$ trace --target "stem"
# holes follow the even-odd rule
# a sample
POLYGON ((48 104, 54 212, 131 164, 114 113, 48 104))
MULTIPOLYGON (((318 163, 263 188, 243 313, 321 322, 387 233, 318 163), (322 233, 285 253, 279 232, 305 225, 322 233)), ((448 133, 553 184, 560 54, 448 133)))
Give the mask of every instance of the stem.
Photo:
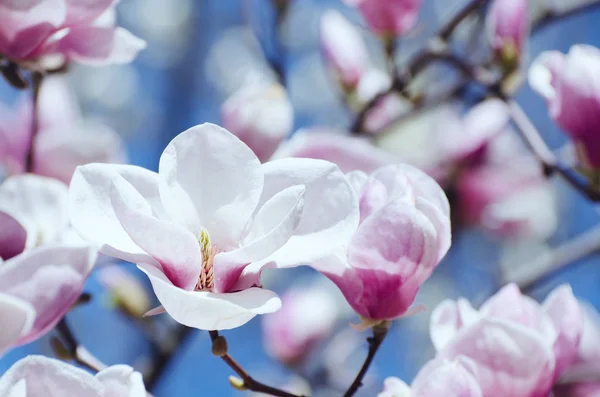
POLYGON ((350 397, 354 395, 362 385, 363 379, 373 360, 387 333, 389 325, 385 325, 381 326, 377 326, 373 327, 373 336, 366 339, 369 346, 367 356, 359 372, 353 382, 343 396, 344 397, 350 397))
POLYGON ((464 7, 450 20, 439 30, 438 35, 443 41, 447 41, 453 33, 463 20, 470 16, 472 12, 476 11, 477 9, 485 4, 486 0, 472 0, 464 7))
POLYGON ((285 85, 285 57, 286 50, 280 38, 280 28, 287 14, 289 4, 289 0, 272 0, 273 6, 275 8, 276 14, 274 30, 275 37, 274 38, 274 43, 276 44, 277 52, 275 56, 276 59, 268 59, 270 65, 282 85, 285 85))
POLYGON ((584 5, 577 7, 572 8, 564 12, 560 13, 555 13, 551 11, 548 12, 535 22, 532 27, 531 32, 532 34, 541 31, 555 22, 569 17, 578 15, 583 14, 596 8, 600 5, 600 1, 596 0, 584 5))
POLYGON ((56 330, 60 335, 62 340, 65 344, 65 346, 75 362, 93 371, 98 372, 107 367, 107 366, 90 353, 86 348, 80 345, 70 328, 65 318, 64 318, 56 325, 56 330))
POLYGON ((32 110, 31 125, 30 144, 25 161, 25 172, 32 172, 34 165, 34 159, 35 141, 38 130, 38 117, 39 111, 38 107, 39 99, 39 94, 44 75, 40 72, 36 71, 31 71, 32 97, 32 110))
POLYGON ((553 249, 539 257, 535 260, 517 267, 521 270, 509 275, 505 275, 505 282, 516 282, 522 290, 530 289, 536 283, 540 280, 546 278, 559 271, 571 263, 592 254, 600 249, 600 225, 589 230, 553 249))
MULTIPOLYGON (((284 397, 302 397, 264 384, 257 381, 248 374, 237 361, 236 361, 227 353, 226 353, 220 357, 243 381, 243 387, 251 391, 268 394, 273 396, 284 397)), ((218 331, 209 331, 209 334, 213 343, 218 339, 223 337, 219 335, 218 331)))

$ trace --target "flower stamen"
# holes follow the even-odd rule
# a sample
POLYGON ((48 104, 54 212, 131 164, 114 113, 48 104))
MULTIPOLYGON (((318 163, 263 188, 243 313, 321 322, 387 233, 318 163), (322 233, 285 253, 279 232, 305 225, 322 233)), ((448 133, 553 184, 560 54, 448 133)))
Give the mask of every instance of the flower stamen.
POLYGON ((200 246, 202 258, 202 268, 195 288, 197 291, 208 290, 212 290, 214 286, 214 258, 218 251, 218 250, 211 242, 209 234, 207 230, 203 228, 198 238, 200 246))

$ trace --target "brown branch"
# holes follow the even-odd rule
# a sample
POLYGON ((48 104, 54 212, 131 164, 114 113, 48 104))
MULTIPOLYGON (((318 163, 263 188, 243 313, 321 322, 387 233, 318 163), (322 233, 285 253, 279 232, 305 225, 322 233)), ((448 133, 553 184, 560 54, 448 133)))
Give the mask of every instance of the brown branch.
POLYGON ((68 353, 73 360, 80 365, 93 371, 98 372, 107 367, 107 366, 90 353, 86 348, 80 345, 70 328, 64 317, 56 326, 56 330, 60 336, 68 353))
POLYGON ((363 380, 379 348, 386 337, 389 327, 389 323, 386 323, 379 326, 373 326, 373 336, 368 338, 367 337, 368 347, 368 354, 361 368, 353 382, 343 396, 344 397, 352 397, 362 385, 363 380))
POLYGON ((533 34, 543 30, 554 23, 558 21, 563 20, 569 17, 580 15, 595 9, 600 5, 600 1, 596 0, 584 5, 570 9, 566 11, 561 13, 557 13, 550 11, 548 12, 539 19, 533 23, 531 30, 532 35, 533 34))
POLYGON ((39 94, 44 75, 40 72, 36 71, 32 71, 31 74, 32 98, 32 104, 31 129, 29 149, 26 156, 25 163, 25 168, 26 172, 32 172, 34 165, 34 158, 35 142, 39 127, 38 122, 39 108, 39 94))
POLYGON ((442 40, 447 41, 457 28, 460 24, 465 19, 482 6, 486 3, 486 0, 472 0, 464 7, 450 20, 439 30, 438 35, 442 40))
POLYGON ((273 396, 284 397, 302 397, 264 384, 257 381, 248 374, 237 361, 234 360, 227 352, 226 342, 223 336, 219 335, 218 331, 209 331, 210 338, 213 343, 213 353, 221 358, 241 379, 243 383, 235 386, 238 388, 245 389, 256 392, 268 394, 273 396))

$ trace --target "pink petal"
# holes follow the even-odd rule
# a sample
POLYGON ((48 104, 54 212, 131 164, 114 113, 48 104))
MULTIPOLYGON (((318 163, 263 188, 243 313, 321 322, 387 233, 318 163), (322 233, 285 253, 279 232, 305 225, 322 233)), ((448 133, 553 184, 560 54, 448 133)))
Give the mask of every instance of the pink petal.
POLYGON ((0 317, 4 319, 11 319, 5 322, 0 330, 0 357, 9 349, 15 346, 22 336, 30 332, 34 322, 36 314, 35 308, 27 302, 9 295, 0 293, 0 317))
POLYGON ((458 301, 446 300, 439 304, 432 313, 430 319, 430 336, 433 344, 437 351, 442 350, 458 333, 463 327, 468 326, 477 320, 479 316, 477 312, 466 299, 460 298, 458 301))
POLYGON ((556 375, 557 377, 567 368, 573 363, 577 356, 580 341, 583 330, 583 312, 578 302, 574 296, 571 287, 566 284, 555 289, 545 300, 543 306, 544 311, 549 315, 558 333, 558 336, 554 345, 554 350, 556 357, 556 375))
POLYGON ((23 252, 26 246, 27 232, 20 223, 16 221, 13 217, 3 212, 0 212, 0 259, 7 260, 23 252))
POLYGON ((360 221, 361 223, 374 212, 384 206, 388 199, 388 192, 384 184, 376 179, 369 179, 366 183, 359 199, 360 221))
POLYGON ((65 0, 67 8, 67 13, 65 25, 69 26, 81 24, 90 24, 109 8, 116 4, 119 0, 65 0))
POLYGON ((9 175, 23 173, 25 166, 25 159, 31 143, 31 106, 29 100, 22 98, 18 103, 17 108, 9 108, 0 103, 0 162, 4 167, 4 171, 9 175))
POLYGON ((188 290, 194 289, 202 268, 202 256, 197 237, 187 230, 176 224, 158 219, 147 213, 137 210, 139 206, 143 208, 146 203, 133 186, 123 179, 116 178, 113 181, 114 187, 111 192, 111 201, 116 217, 133 242, 154 258, 160 265, 167 278, 176 286, 188 290))
POLYGON ((585 302, 580 302, 581 309, 583 310, 583 330, 580 341, 576 361, 570 365, 562 375, 559 381, 571 383, 595 381, 600 370, 600 345, 598 342, 600 339, 600 317, 596 308, 585 302))
POLYGON ((384 380, 384 387, 381 393, 378 394, 377 397, 407 397, 411 395, 411 390, 409 386, 404 382, 398 378, 394 377, 389 377, 384 380))
POLYGON ((415 378, 411 386, 411 397, 482 397, 483 393, 473 373, 470 372, 469 364, 465 366, 460 358, 454 361, 450 361, 438 358, 431 361, 424 366, 419 372, 415 378))
POLYGON ((196 235, 202 227, 207 229, 213 242, 222 250, 230 250, 238 243, 249 219, 257 206, 263 186, 263 172, 259 161, 250 148, 226 130, 213 124, 205 124, 191 128, 180 134, 170 142, 160 159, 159 173, 170 189, 161 191, 162 199, 171 216, 178 220, 188 218, 195 212, 198 216, 199 224, 187 226, 196 235), (183 191, 192 201, 182 206, 181 192, 183 191), (191 204, 193 209, 186 208, 191 204))
POLYGON ((187 326, 204 330, 222 330, 236 328, 246 323, 258 314, 263 314, 277 311, 281 306, 281 301, 274 292, 258 288, 250 288, 236 293, 220 293, 189 291, 176 287, 168 280, 164 274, 154 267, 150 266, 139 266, 149 277, 157 297, 169 315, 176 321, 187 326))

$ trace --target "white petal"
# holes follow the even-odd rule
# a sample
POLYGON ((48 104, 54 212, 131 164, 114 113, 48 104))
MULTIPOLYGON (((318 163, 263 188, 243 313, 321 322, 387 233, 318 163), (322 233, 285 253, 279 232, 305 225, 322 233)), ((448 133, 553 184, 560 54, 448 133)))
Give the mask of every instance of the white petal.
POLYGON ((59 238, 60 233, 64 230, 68 223, 67 201, 68 193, 66 185, 56 180, 29 174, 24 174, 8 178, 0 186, 0 210, 14 217, 27 231, 27 238, 26 247, 29 248, 46 243, 51 243, 59 238))
POLYGON ((30 330, 35 319, 36 312, 32 305, 24 301, 6 294, 0 294, 0 317, 3 324, 0 330, 0 358, 5 351, 9 349, 24 335, 30 330))
POLYGON ((187 225, 194 234, 198 234, 202 226, 209 231, 212 241, 222 249, 227 250, 233 248, 239 240, 241 235, 257 205, 263 185, 263 175, 259 160, 247 146, 227 130, 212 124, 204 124, 189 129, 175 137, 169 144, 161 156, 159 168, 159 174, 166 182, 169 188, 161 190, 163 201, 170 214, 178 220, 193 216, 187 203, 182 208, 188 213, 182 213, 181 207, 181 192, 186 192, 196 210, 200 225, 187 225))
POLYGON ((165 217, 158 190, 158 174, 139 167, 126 165, 90 164, 76 168, 69 190, 69 212, 72 225, 83 238, 101 246, 101 252, 108 255, 131 261, 144 261, 148 263, 157 264, 152 258, 133 242, 116 217, 111 201, 110 194, 114 179, 123 178, 133 187, 146 202, 146 210, 160 219, 165 217))
POLYGON ((551 101, 555 98, 557 94, 555 85, 556 83, 554 74, 559 71, 559 70, 565 61, 565 55, 557 51, 547 51, 540 54, 534 61, 530 67, 528 75, 528 82, 532 89, 549 101, 551 101))
POLYGON ((279 298, 274 292, 258 288, 250 288, 236 293, 219 293, 188 291, 173 286, 163 274, 155 268, 150 266, 137 266, 149 276, 155 293, 169 315, 176 321, 187 326, 204 330, 220 330, 236 328, 246 323, 258 314, 263 314, 277 311, 282 306, 279 298))
POLYGON ((349 182, 335 164, 321 160, 297 158, 291 158, 273 161, 263 165, 265 172, 265 187, 259 206, 264 203, 281 190, 294 185, 304 185, 306 189, 302 219, 287 244, 264 262, 273 261, 280 267, 291 267, 309 263, 329 254, 339 247, 348 243, 358 225, 359 215, 357 195, 349 182))
POLYGON ((146 391, 141 373, 126 365, 115 365, 101 371, 96 375, 96 379, 100 381, 105 386, 105 393, 103 397, 146 397, 146 391))

